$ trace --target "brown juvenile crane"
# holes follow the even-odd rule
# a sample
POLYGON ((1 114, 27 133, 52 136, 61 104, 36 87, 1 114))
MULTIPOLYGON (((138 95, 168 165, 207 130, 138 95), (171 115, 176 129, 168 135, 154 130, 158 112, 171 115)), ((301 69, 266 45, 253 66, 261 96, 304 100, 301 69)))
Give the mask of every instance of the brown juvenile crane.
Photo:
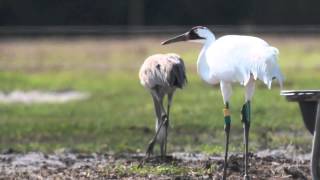
POLYGON ((139 72, 139 76, 141 84, 151 93, 153 99, 156 118, 156 122, 155 129, 156 133, 149 143, 146 152, 147 158, 153 153, 153 149, 156 142, 160 143, 160 150, 162 158, 166 155, 167 145, 167 139, 169 123, 169 114, 173 96, 174 92, 178 88, 182 89, 187 81, 184 63, 180 56, 176 54, 171 53, 167 54, 159 54, 153 55, 147 58, 142 65, 139 72), (167 110, 164 109, 163 102, 164 98, 167 94, 168 105, 167 103, 167 110))

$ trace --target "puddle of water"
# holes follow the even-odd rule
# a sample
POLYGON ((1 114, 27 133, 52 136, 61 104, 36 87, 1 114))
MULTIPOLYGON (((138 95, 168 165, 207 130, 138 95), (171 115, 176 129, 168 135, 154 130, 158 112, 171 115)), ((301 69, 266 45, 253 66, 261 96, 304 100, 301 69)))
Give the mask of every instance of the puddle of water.
POLYGON ((30 91, 23 91, 18 90, 8 93, 0 92, 0 103, 10 104, 11 103, 21 103, 25 104, 40 103, 65 103, 70 101, 79 100, 83 100, 89 98, 90 95, 88 93, 84 93, 75 91, 52 92, 47 92, 34 90, 30 91))

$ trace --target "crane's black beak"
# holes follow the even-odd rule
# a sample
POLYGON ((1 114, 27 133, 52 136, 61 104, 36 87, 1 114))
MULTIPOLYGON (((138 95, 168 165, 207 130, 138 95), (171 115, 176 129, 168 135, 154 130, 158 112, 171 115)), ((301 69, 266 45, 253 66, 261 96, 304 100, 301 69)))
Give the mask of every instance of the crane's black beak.
POLYGON ((200 28, 198 27, 194 28, 193 28, 189 31, 185 33, 172 38, 165 41, 160 44, 164 45, 177 42, 184 41, 191 41, 198 42, 200 40, 204 40, 205 38, 199 36, 195 31, 196 28, 200 28))
POLYGON ((168 44, 182 41, 186 41, 190 39, 189 31, 188 33, 187 31, 186 33, 179 35, 175 37, 169 39, 161 43, 163 45, 164 45, 168 44))

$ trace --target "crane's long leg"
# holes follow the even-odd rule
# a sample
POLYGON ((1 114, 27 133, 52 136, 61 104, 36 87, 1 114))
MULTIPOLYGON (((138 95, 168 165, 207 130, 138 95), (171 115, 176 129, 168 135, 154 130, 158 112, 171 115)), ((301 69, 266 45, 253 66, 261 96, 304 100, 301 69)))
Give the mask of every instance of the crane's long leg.
POLYGON ((251 100, 254 93, 255 85, 254 87, 255 83, 254 78, 251 76, 249 81, 246 86, 245 99, 246 102, 245 103, 242 108, 241 113, 242 120, 243 124, 244 134, 244 144, 245 148, 244 159, 244 179, 248 179, 250 178, 248 174, 248 165, 249 161, 248 157, 249 139, 249 132, 251 120, 251 100))
MULTIPOLYGON (((158 138, 158 139, 160 143, 160 149, 161 157, 164 158, 166 154, 166 147, 167 133, 167 129, 169 124, 169 120, 168 111, 167 114, 163 105, 163 103, 160 104, 161 114, 161 119, 159 123, 158 124, 158 130, 160 134, 158 138)), ((168 102, 169 104, 169 101, 168 102)))
POLYGON ((146 153, 147 157, 148 157, 153 153, 153 149, 157 139, 159 133, 162 126, 166 123, 164 119, 166 115, 162 113, 165 113, 166 112, 163 112, 163 108, 162 104, 163 100, 163 96, 159 93, 156 91, 152 91, 152 96, 154 104, 155 111, 156 117, 156 132, 154 136, 149 143, 147 148, 146 153))
POLYGON ((245 148, 244 159, 244 179, 249 179, 248 170, 248 150, 249 138, 250 120, 251 120, 250 113, 251 110, 250 105, 250 101, 247 101, 243 106, 241 111, 242 115, 242 119, 244 132, 244 144, 245 148))
POLYGON ((227 175, 227 171, 228 163, 227 164, 228 156, 229 137, 229 136, 231 125, 231 118, 229 108, 229 100, 231 96, 232 92, 232 88, 230 83, 220 82, 220 86, 224 102, 225 106, 224 110, 224 122, 225 140, 225 154, 224 165, 223 176, 223 180, 225 180, 227 175))
POLYGON ((170 93, 168 93, 168 98, 167 113, 167 122, 164 124, 165 128, 165 132, 164 147, 164 154, 161 156, 165 156, 167 151, 167 143, 168 129, 170 121, 169 122, 170 118, 169 119, 170 115, 170 109, 172 102, 174 91, 170 93))
POLYGON ((226 102, 224 110, 224 121, 225 125, 224 123, 225 139, 225 155, 224 162, 223 179, 225 180, 226 178, 226 176, 228 164, 227 159, 228 161, 228 153, 229 137, 231 124, 231 120, 229 108, 229 104, 230 103, 226 102))

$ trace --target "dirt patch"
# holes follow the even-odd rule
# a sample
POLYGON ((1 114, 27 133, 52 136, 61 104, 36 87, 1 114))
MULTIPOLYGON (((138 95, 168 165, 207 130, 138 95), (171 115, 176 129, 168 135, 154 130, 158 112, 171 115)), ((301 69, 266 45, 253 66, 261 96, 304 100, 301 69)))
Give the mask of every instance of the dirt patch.
MULTIPOLYGON (((14 178, 29 179, 70 179, 89 178, 94 179, 98 178, 115 179, 146 179, 217 179, 221 179, 223 164, 223 158, 220 156, 211 156, 202 154, 180 153, 174 153, 164 159, 157 157, 153 157, 145 161, 140 168, 139 165, 143 159, 143 154, 123 154, 119 155, 101 154, 56 153, 56 154, 47 154, 34 152, 25 154, 0 154, 0 179, 14 178)), ((298 155, 294 158, 290 157, 285 153, 278 151, 263 151, 256 154, 250 154, 250 174, 253 179, 310 179, 309 161, 310 155, 298 155)), ((242 175, 243 167, 242 154, 232 154, 229 159, 228 179, 239 179, 242 175)))

